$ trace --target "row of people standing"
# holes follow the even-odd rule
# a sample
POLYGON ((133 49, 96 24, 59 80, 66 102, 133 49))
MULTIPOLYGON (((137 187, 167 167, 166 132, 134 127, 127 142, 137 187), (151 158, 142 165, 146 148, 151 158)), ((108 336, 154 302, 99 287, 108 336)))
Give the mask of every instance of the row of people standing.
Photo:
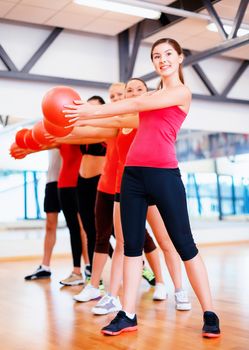
MULTIPOLYGON (((157 72, 162 78, 160 89, 152 94, 144 94, 129 101, 129 99, 104 106, 91 106, 82 102, 72 106, 66 106, 64 112, 67 118, 71 118, 76 129, 68 139, 85 138, 89 137, 85 132, 91 128, 95 134, 92 139, 97 138, 97 128, 110 128, 110 122, 118 122, 121 127, 121 135, 120 140, 134 131, 126 128, 134 128, 134 125, 122 124, 120 120, 125 121, 121 116, 131 117, 134 122, 139 111, 139 128, 126 161, 121 190, 121 211, 119 206, 118 195, 114 206, 114 220, 117 242, 113 259, 117 264, 112 263, 111 280, 110 286, 116 285, 115 292, 107 293, 94 308, 103 311, 103 305, 111 304, 105 309, 106 313, 120 310, 111 323, 102 329, 102 334, 115 335, 137 329, 136 306, 136 297, 142 269, 142 253, 146 236, 145 223, 147 214, 151 205, 156 205, 159 212, 153 210, 152 214, 162 218, 164 225, 163 239, 157 241, 165 243, 165 238, 167 234, 165 227, 169 230, 170 239, 166 258, 172 253, 170 260, 171 276, 177 273, 175 281, 180 281, 180 287, 178 291, 183 298, 180 303, 184 305, 189 304, 187 295, 181 288, 181 280, 178 269, 179 259, 174 249, 178 252, 185 265, 188 276, 204 311, 203 337, 216 337, 220 334, 218 317, 212 310, 212 301, 206 271, 193 239, 189 223, 186 205, 186 198, 180 175, 174 149, 175 138, 189 110, 191 95, 189 91, 184 85, 181 69, 181 65, 183 58, 182 51, 178 43, 171 39, 164 39, 154 44, 151 51, 151 58, 157 72), (123 309, 116 296, 123 278, 123 309), (151 143, 153 138, 154 146, 151 150, 151 143), (116 303, 110 298, 116 298, 116 303), (106 125, 102 125, 105 118, 106 125), (175 248, 169 246, 173 243, 175 248), (112 282, 114 276, 116 283, 112 282), (120 214, 122 219, 121 227, 120 214)), ((85 301, 82 297, 91 289, 96 291, 98 289, 91 281, 75 299, 85 301)), ((162 243, 162 249, 166 246, 162 243)), ((163 285, 160 280, 159 285, 163 285)))

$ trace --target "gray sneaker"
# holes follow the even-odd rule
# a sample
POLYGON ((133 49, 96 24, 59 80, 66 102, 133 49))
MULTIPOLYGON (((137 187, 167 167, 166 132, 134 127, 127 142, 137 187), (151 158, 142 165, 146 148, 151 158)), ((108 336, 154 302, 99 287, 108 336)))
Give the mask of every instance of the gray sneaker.
POLYGON ((79 274, 73 273, 73 271, 70 275, 70 276, 65 279, 60 281, 60 284, 67 286, 73 286, 85 284, 84 283, 83 277, 81 273, 79 274))
POLYGON ((114 297, 107 294, 105 294, 99 301, 91 310, 93 314, 98 315, 103 315, 119 311, 122 309, 122 306, 120 302, 119 297, 114 297))

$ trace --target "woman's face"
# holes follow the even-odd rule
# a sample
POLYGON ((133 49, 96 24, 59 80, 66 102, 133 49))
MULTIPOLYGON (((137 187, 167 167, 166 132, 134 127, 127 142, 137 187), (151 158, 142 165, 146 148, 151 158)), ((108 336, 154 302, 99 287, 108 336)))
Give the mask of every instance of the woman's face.
POLYGON ((124 86, 119 85, 115 86, 115 85, 111 87, 109 91, 109 97, 111 102, 114 102, 124 99, 124 86))
POLYGON ((167 77, 172 75, 176 73, 178 74, 179 66, 181 62, 182 64, 183 59, 183 55, 179 55, 175 49, 168 43, 161 43, 154 48, 152 55, 152 60, 155 69, 158 74, 163 77, 167 77))
POLYGON ((133 79, 135 80, 128 81, 128 82, 126 85, 125 94, 125 98, 130 98, 134 97, 139 96, 147 92, 147 89, 145 85, 139 80, 133 79))

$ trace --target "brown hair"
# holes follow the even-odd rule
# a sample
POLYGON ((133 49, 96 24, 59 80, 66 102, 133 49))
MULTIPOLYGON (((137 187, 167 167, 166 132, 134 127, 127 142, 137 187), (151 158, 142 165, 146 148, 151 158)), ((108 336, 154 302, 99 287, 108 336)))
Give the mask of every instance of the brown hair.
MULTIPOLYGON (((173 47, 178 54, 179 55, 183 54, 182 48, 181 47, 179 43, 175 40, 171 38, 162 38, 153 43, 151 50, 151 59, 153 62, 153 52, 156 46, 157 46, 163 43, 167 43, 173 47)), ((181 65, 180 63, 178 72, 180 80, 184 85, 184 80, 182 68, 182 63, 181 65)), ((159 84, 158 89, 161 89, 162 87, 162 79, 159 84)))
POLYGON ((145 81, 139 78, 132 78, 130 79, 126 82, 125 87, 126 88, 128 83, 135 80, 138 81, 140 81, 145 87, 148 92, 148 87, 145 81))

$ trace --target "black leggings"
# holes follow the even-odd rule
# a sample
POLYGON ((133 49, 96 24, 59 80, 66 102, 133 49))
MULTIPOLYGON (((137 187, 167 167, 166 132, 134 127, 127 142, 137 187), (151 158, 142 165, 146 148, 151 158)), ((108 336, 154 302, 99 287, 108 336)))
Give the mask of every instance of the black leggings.
POLYGON ((187 209, 186 196, 179 169, 174 169, 128 166, 125 169, 122 181, 121 190, 121 216, 124 239, 124 251, 126 256, 136 257, 142 255, 145 235, 145 226, 148 204, 152 202, 156 205, 160 213, 170 237, 176 249, 183 261, 191 260, 198 252, 191 231, 187 209))
POLYGON ((80 267, 81 265, 82 245, 80 227, 78 219, 78 209, 77 192, 76 187, 68 187, 64 188, 60 188, 58 189, 60 204, 70 233, 70 237, 71 247, 73 259, 73 267, 80 267))
MULTIPOLYGON (((145 227, 145 233, 144 248, 144 252, 147 254, 152 252, 157 248, 153 239, 150 235, 147 229, 145 227)), ((120 193, 115 193, 115 202, 119 202, 120 204, 120 193)))
POLYGON ((96 235, 96 242, 94 251, 97 253, 104 253, 102 254, 112 253, 112 249, 109 242, 110 238, 114 231, 113 228, 113 213, 114 195, 106 193, 101 191, 97 191, 95 210, 96 235))
POLYGON ((96 239, 95 216, 95 207, 97 188, 98 183, 100 175, 89 178, 84 178, 80 176, 78 178, 77 191, 78 195, 79 211, 83 226, 87 235, 88 253, 90 264, 92 266, 93 257, 96 239))

